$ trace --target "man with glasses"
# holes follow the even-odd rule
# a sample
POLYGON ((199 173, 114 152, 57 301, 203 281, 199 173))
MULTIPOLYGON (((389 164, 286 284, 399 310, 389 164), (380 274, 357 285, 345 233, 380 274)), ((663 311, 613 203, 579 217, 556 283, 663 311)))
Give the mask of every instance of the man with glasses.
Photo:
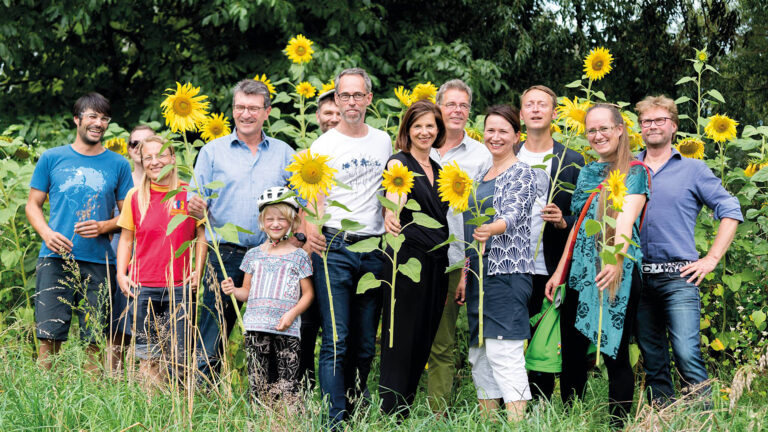
MULTIPOLYGON (((545 286, 550 276, 556 269, 564 249, 567 238, 576 218, 571 212, 571 192, 562 189, 561 183, 576 184, 584 159, 580 154, 565 147, 553 139, 551 127, 556 117, 557 95, 549 88, 542 85, 535 85, 525 90, 521 96, 521 119, 525 125, 527 137, 520 145, 516 155, 520 160, 531 166, 545 166, 534 170, 537 180, 537 197, 531 210, 532 222, 530 237, 535 264, 535 272, 533 276, 533 290, 528 304, 529 314, 532 317, 540 313, 544 296, 545 286), (547 203, 549 192, 554 186, 556 190, 551 203, 547 203)), ((554 374, 557 368, 552 365, 533 362, 529 355, 527 364, 529 371, 529 381, 533 397, 550 397, 554 388, 554 374)))
MULTIPOLYGON (((678 127, 678 113, 675 101, 665 96, 648 96, 636 105, 636 109, 646 147, 637 157, 650 168, 653 190, 648 205, 643 229, 640 235, 643 257, 643 290, 638 309, 638 342, 642 351, 648 394, 653 403, 666 404, 674 398, 675 392, 670 373, 669 347, 671 343, 684 394, 689 393, 693 387, 709 379, 700 348, 700 296, 698 286, 707 274, 713 271, 727 250, 734 236, 738 225, 743 219, 739 202, 724 189, 721 182, 703 161, 684 157, 671 145, 678 127), (714 217, 721 221, 712 246, 706 256, 699 258, 694 239, 695 222, 704 203, 714 211, 714 217)), ((697 389, 702 396, 709 395, 709 385, 697 389)))
POLYGON ((74 121, 77 128, 74 144, 52 148, 44 152, 34 170, 26 211, 27 218, 43 241, 37 264, 35 303, 36 336, 40 342, 38 361, 43 367, 50 368, 52 355, 58 351, 62 342, 67 340, 73 313, 78 316, 81 339, 89 343, 87 350, 90 360, 86 366, 88 370, 97 371, 99 367, 97 343, 103 336, 108 318, 107 307, 112 283, 115 279, 115 255, 109 243, 109 234, 118 230, 113 212, 114 207, 121 209, 124 198, 131 187, 130 167, 125 158, 104 148, 101 141, 110 120, 110 103, 99 93, 89 93, 78 99, 73 107, 74 121), (47 222, 42 208, 47 199, 50 203, 50 214, 47 222))
POLYGON ((381 257, 377 252, 357 253, 347 250, 348 245, 385 233, 381 206, 378 199, 382 173, 393 150, 389 134, 364 124, 366 109, 372 101, 371 80, 363 68, 344 69, 335 79, 336 86, 335 101, 341 112, 341 122, 321 136, 311 145, 311 152, 330 156, 329 165, 338 171, 334 178, 351 187, 348 190, 335 185, 327 196, 318 201, 318 214, 328 213, 330 217, 320 233, 313 224, 307 224, 308 246, 312 252, 313 268, 318 269, 314 275, 315 292, 322 319, 322 339, 319 362, 319 379, 323 396, 329 398, 329 414, 331 425, 335 427, 348 416, 356 397, 362 394, 369 399, 367 383, 371 362, 375 354, 375 342, 380 306, 380 288, 373 289, 361 294, 356 293, 358 280, 369 271, 379 278, 383 268, 381 257), (338 340, 334 342, 334 333, 328 293, 321 254, 328 247, 327 259, 335 317, 335 328, 338 340), (353 232, 340 233, 342 219, 348 219, 361 223, 364 227, 353 232), (332 201, 339 202, 351 211, 324 204, 332 201))
MULTIPOLYGON (((259 210, 256 202, 264 190, 271 187, 286 185, 289 175, 285 168, 291 163, 294 152, 290 146, 284 142, 266 135, 262 128, 271 111, 270 93, 266 85, 258 81, 247 79, 238 83, 233 90, 233 106, 232 111, 235 127, 231 134, 211 141, 200 150, 194 169, 195 178, 190 183, 199 187, 200 191, 189 200, 189 213, 198 219, 207 216, 214 227, 218 228, 228 223, 244 228, 251 233, 238 232, 238 241, 234 243, 227 242, 218 233, 214 233, 220 243, 220 253, 228 276, 232 277, 236 286, 242 286, 244 274, 240 266, 247 250, 263 243, 266 238, 258 223, 259 210), (220 182, 221 187, 209 187, 213 182, 220 182)), ((217 292, 213 284, 204 290, 202 311, 198 321, 201 343, 198 348, 198 369, 206 375, 218 370, 223 352, 221 330, 228 336, 235 324, 236 316, 230 297, 217 292), (217 304, 217 299, 221 299, 221 304, 217 304)), ((215 271, 219 284, 225 278, 215 254, 209 254, 209 263, 215 271)), ((206 231, 207 240, 212 241, 211 233, 206 231)))
MULTIPOLYGON (((469 137, 465 130, 470 112, 472 100, 472 89, 460 79, 453 79, 443 84, 437 92, 436 101, 441 110, 446 129, 446 143, 438 149, 432 149, 430 156, 442 166, 455 162, 474 179, 491 168, 492 158, 485 145, 469 137)), ((448 292, 439 327, 432 346, 428 364, 428 401, 434 413, 443 414, 450 400, 455 371, 454 358, 456 324, 460 307, 464 302, 464 290, 465 280, 461 269, 450 272, 448 292)), ((462 214, 449 210, 448 219, 449 232, 459 239, 463 239, 463 223, 462 214)), ((449 265, 465 260, 465 244, 458 241, 449 246, 449 265)))

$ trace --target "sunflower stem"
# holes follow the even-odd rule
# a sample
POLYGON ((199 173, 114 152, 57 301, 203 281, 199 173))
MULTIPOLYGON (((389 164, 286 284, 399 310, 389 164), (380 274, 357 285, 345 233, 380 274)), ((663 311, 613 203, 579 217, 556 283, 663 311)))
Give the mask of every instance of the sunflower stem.
MULTIPOLYGON (((393 257, 392 278, 390 298, 391 305, 390 308, 390 317, 389 340, 389 348, 393 348, 394 319, 395 304, 396 300, 395 295, 395 291, 397 271, 397 263, 398 251, 393 249, 393 257)), ((402 209, 402 195, 398 193, 398 209, 395 215, 399 223, 400 220, 400 216, 402 209)))
POLYGON ((595 366, 599 366, 601 354, 600 355, 601 345, 602 326, 603 312, 603 301, 604 291, 600 289, 599 294, 599 312, 598 327, 597 331, 598 333, 597 337, 596 354, 596 361, 595 366))
POLYGON ((479 295, 478 310, 478 336, 479 342, 478 346, 482 348, 484 339, 483 334, 483 309, 484 297, 483 278, 484 274, 483 257, 485 246, 485 242, 481 242, 478 247, 478 268, 479 272, 478 277, 478 291, 479 295))

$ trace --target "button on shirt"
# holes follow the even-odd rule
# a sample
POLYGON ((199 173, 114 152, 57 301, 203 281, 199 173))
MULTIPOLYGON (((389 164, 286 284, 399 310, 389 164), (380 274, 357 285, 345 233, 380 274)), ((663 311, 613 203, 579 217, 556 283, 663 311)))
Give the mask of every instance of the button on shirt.
MULTIPOLYGON (((289 145, 280 140, 268 137, 262 132, 262 140, 255 155, 246 144, 238 139, 236 130, 231 134, 211 141, 201 149, 194 169, 196 178, 201 186, 205 198, 217 193, 217 197, 207 199, 208 215, 214 227, 220 227, 228 223, 247 229, 254 234, 238 233, 239 245, 251 248, 263 243, 266 237, 259 227, 258 219, 259 215, 257 200, 264 190, 270 187, 285 186, 290 175, 285 169, 292 161, 294 151, 289 145), (223 183, 223 187, 212 189, 204 188, 215 180, 223 183)), ((210 241, 210 234, 206 229, 206 238, 210 241)))
MULTIPOLYGON (((713 210, 715 219, 729 218, 743 221, 740 205, 737 199, 725 190, 721 182, 703 161, 683 157, 674 147, 670 159, 656 171, 651 170, 652 186, 651 198, 648 203, 645 221, 640 236, 644 263, 663 263, 689 260, 694 262, 699 257, 695 245, 694 232, 697 216, 704 204, 713 210)), ((644 160, 646 153, 644 150, 637 156, 640 161, 644 160)))
MULTIPOLYGON (((471 179, 475 179, 488 171, 492 165, 492 157, 485 145, 471 138, 465 133, 463 139, 460 144, 446 152, 442 157, 437 149, 432 149, 430 156, 443 167, 456 161, 461 169, 465 171, 471 179)), ((464 225, 462 213, 458 213, 454 214, 453 210, 449 208, 447 217, 448 223, 449 233, 455 235, 457 239, 464 240, 464 225)), ((456 241, 449 246, 448 257, 450 266, 465 259, 465 249, 466 245, 460 241, 456 241)))

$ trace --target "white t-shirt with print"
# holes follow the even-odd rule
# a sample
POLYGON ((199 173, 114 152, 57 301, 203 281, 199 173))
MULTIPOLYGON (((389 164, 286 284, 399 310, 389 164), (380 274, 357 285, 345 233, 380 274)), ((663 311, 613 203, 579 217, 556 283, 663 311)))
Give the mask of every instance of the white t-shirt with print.
MULTIPOLYGON (((537 189, 536 196, 531 212, 531 251, 532 257, 535 253, 537 244, 543 228, 543 220, 541 217, 541 212, 547 201, 549 189, 549 175, 552 165, 552 158, 544 162, 546 156, 553 153, 552 149, 546 152, 536 153, 528 151, 523 144, 517 155, 518 159, 533 167, 537 165, 546 165, 546 170, 539 168, 534 168, 534 173, 536 176, 537 189)), ((542 275, 548 274, 543 253, 543 246, 539 244, 539 249, 535 259, 535 274, 542 275)))
POLYGON ((351 212, 335 206, 326 205, 325 212, 332 216, 324 226, 341 230, 341 219, 349 219, 362 224, 366 227, 354 233, 364 235, 379 235, 384 233, 384 223, 380 203, 377 197, 380 193, 383 171, 385 170, 387 161, 392 154, 392 141, 386 132, 368 126, 368 135, 358 138, 346 136, 334 129, 329 130, 318 138, 311 146, 311 152, 331 157, 328 165, 336 170, 335 179, 349 186, 350 190, 334 185, 326 199, 326 203, 334 200, 346 206, 351 212))

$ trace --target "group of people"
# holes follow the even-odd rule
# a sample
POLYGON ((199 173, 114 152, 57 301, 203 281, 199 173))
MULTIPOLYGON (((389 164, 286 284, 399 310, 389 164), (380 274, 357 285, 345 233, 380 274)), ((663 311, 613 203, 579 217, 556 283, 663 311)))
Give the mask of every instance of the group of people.
MULTIPOLYGON (((256 399, 296 393, 304 376, 313 384, 317 333, 322 328, 317 377, 331 426, 338 426, 360 404, 373 400, 367 385, 381 321, 379 399, 383 412, 407 416, 427 364, 427 403, 436 414, 443 415, 452 403, 457 316, 466 302, 470 339, 469 359, 481 411, 488 414, 502 403, 510 420, 523 417, 528 399, 552 396, 557 373, 564 402, 584 395, 590 366, 586 360, 589 344, 598 345, 608 372, 611 421, 620 427, 631 405, 635 379, 629 358, 629 337, 636 335, 642 352, 649 398, 662 405, 675 397, 668 353, 670 342, 682 385, 707 396, 707 373, 699 345, 699 284, 725 253, 742 218, 739 205, 702 161, 684 158, 671 146, 679 123, 676 105, 666 96, 649 96, 636 105, 646 149, 635 158, 630 151, 627 126, 615 105, 596 104, 585 114, 586 138, 599 159, 586 165, 582 156, 552 139, 551 124, 556 118, 557 95, 541 84, 523 91, 519 110, 509 105, 492 106, 486 110, 483 144, 469 137, 465 129, 472 106, 472 89, 459 79, 449 80, 438 89, 435 103, 425 100, 412 103, 402 118, 394 149, 389 134, 365 124, 366 111, 373 97, 371 80, 364 69, 350 68, 335 76, 335 89, 319 96, 317 118, 322 133, 310 147, 311 154, 326 156, 337 181, 350 187, 333 187, 311 208, 317 219, 328 218, 321 228, 305 219, 305 212, 287 188, 294 151, 287 143, 266 135, 262 127, 271 110, 269 89, 261 82, 244 79, 233 88, 233 133, 207 143, 199 152, 189 186, 178 177, 173 147, 144 126, 132 131, 129 147, 135 176, 125 158, 105 150, 100 141, 110 120, 109 102, 97 93, 81 97, 74 106, 75 143, 45 151, 34 170, 26 213, 43 240, 37 271, 35 310, 41 363, 50 366, 50 357, 67 337, 73 312, 79 314, 81 338, 92 342, 108 321, 106 314, 86 314, 73 304, 103 311, 110 281, 119 282, 110 298, 133 309, 131 326, 117 310, 111 326, 135 329, 136 351, 151 376, 160 376, 157 316, 167 310, 166 331, 182 333, 195 312, 199 330, 193 338, 177 338, 172 351, 187 354, 193 345, 198 375, 211 377, 220 370, 226 341, 242 302, 249 381, 256 399), (366 272, 387 280, 394 264, 379 251, 355 252, 349 246, 386 233, 403 238, 398 250, 398 263, 414 258, 422 264, 418 279, 398 273, 393 297, 388 284, 358 293, 358 282, 366 272), (559 309, 559 351, 555 369, 526 364, 526 340, 532 338, 532 318, 551 302, 559 309), (438 180, 448 164, 456 164, 476 182, 469 204, 490 217, 478 227, 471 211, 456 214, 438 194, 438 180), (408 194, 386 193, 401 211, 381 208, 382 172, 400 164, 417 175, 408 194), (698 256, 693 235, 696 217, 705 203, 721 221, 714 244, 703 259, 698 256), (627 191, 619 211, 595 190, 614 171, 621 173, 627 191), (587 219, 614 218, 600 242, 585 233, 587 219), (600 244, 624 244, 615 264, 601 264, 600 244), (215 229, 228 223, 242 227, 235 243, 215 229), (441 227, 412 223, 415 211, 409 200, 441 227), (75 261, 85 290, 65 283, 75 261), (342 219, 357 221, 363 229, 344 231, 342 219), (110 234, 122 230, 115 254, 109 243, 110 234), (207 242, 219 242, 218 254, 208 253, 207 242), (50 199, 50 216, 46 219, 42 207, 50 199), (483 298, 477 279, 482 268, 483 298), (441 248, 451 234, 458 240, 441 248), (528 137, 520 142, 522 124, 528 137)), ((96 348, 88 346, 96 364, 96 348)))

